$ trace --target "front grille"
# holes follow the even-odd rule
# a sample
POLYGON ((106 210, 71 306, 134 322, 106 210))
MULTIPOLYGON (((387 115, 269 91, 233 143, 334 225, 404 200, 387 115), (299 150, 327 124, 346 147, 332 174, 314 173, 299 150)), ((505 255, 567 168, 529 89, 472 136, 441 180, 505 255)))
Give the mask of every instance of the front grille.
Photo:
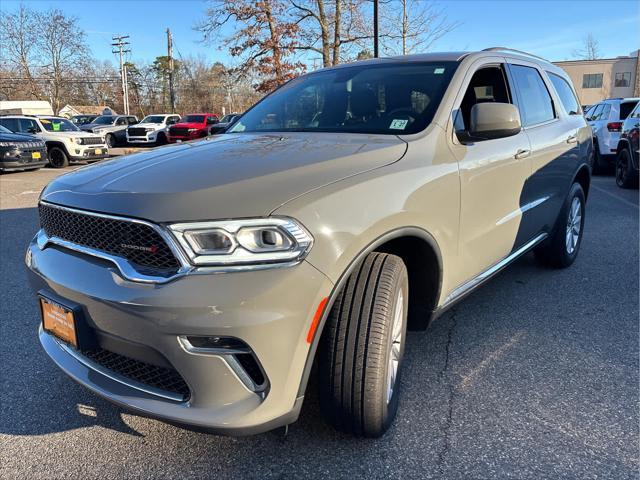
POLYGON ((176 136, 187 136, 188 134, 188 129, 186 128, 185 128, 174 127, 170 128, 170 134, 176 136))
POLYGON ((84 145, 97 145, 102 144, 104 143, 101 137, 82 137, 82 141, 84 145))
POLYGON ((122 376, 151 387, 168 392, 174 393, 182 396, 184 400, 188 399, 190 395, 189 387, 177 371, 171 368, 167 368, 153 365, 137 360, 100 348, 91 350, 83 350, 82 354, 99 365, 122 376))
POLYGON ((131 136, 142 136, 142 137, 146 136, 146 132, 147 133, 145 128, 129 128, 128 131, 128 135, 131 136))
POLYGON ((158 232, 151 226, 131 221, 107 218, 77 212, 41 203, 39 207, 40 221, 41 226, 49 237, 54 236, 70 242, 119 256, 126 259, 146 272, 154 272, 165 275, 169 275, 176 272, 180 265, 170 248, 158 232))

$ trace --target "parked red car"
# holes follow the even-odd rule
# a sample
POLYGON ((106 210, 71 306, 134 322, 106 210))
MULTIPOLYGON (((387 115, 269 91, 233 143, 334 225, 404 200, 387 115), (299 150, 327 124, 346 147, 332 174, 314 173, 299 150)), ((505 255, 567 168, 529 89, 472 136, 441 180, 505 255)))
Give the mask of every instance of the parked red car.
POLYGON ((168 142, 173 143, 181 141, 186 141, 204 137, 208 135, 209 128, 214 124, 218 123, 219 119, 218 115, 209 113, 195 113, 184 116, 179 123, 171 126, 168 130, 168 134, 167 136, 168 142))

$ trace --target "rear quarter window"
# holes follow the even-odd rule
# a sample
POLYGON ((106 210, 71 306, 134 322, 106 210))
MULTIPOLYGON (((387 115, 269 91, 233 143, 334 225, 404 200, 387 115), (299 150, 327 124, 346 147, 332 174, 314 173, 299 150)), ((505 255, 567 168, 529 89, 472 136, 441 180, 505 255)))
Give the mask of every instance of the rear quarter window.
POLYGON ((566 112, 570 115, 576 115, 581 113, 581 109, 573 90, 567 81, 560 76, 550 72, 547 72, 550 80, 553 85, 566 112))
POLYGON ((637 101, 633 101, 629 102, 625 102, 620 104, 620 120, 625 120, 634 109, 638 103, 637 101))

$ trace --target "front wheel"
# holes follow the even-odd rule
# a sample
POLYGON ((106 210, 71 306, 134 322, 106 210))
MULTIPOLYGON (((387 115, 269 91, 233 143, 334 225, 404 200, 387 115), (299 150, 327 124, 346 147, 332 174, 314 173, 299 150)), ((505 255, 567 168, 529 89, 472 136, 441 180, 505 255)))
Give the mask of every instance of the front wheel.
POLYGON ((338 429, 358 436, 379 437, 389 428, 397 412, 400 386, 400 379, 406 334, 408 303, 408 279, 406 267, 401 259, 394 255, 374 252, 369 255, 349 278, 332 307, 320 348, 320 386, 321 406, 326 419, 338 429))
POLYGON ((116 145, 116 140, 114 135, 112 134, 107 134, 105 138, 105 141, 109 149, 110 148, 114 148, 116 145))
POLYGON ((624 147, 618 154, 616 160, 616 183, 618 187, 626 189, 635 188, 638 186, 638 175, 633 170, 630 152, 624 147))
POLYGON ((63 168, 69 165, 68 158, 66 153, 62 148, 58 147, 51 147, 48 152, 48 157, 50 166, 54 168, 63 168))
POLYGON ((585 218, 585 198, 583 189, 579 183, 574 183, 562 207, 553 232, 550 238, 536 248, 534 252, 538 260, 547 265, 557 268, 565 268, 571 265, 575 260, 579 251, 583 234, 585 218))

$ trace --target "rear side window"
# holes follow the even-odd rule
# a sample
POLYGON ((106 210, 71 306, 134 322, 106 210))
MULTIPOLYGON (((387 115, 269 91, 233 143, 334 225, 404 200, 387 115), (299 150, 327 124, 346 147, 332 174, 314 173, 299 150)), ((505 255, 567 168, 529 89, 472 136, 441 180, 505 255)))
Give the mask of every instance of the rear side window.
POLYGON ((604 104, 597 104, 596 106, 592 107, 589 111, 589 115, 588 120, 597 120, 599 116, 602 111, 604 104))
POLYGON ((518 65, 512 65, 511 68, 520 97, 520 107, 523 126, 531 126, 555 119, 553 104, 552 100, 539 72, 535 68, 518 65))
POLYGON ((625 102, 620 104, 620 120, 625 120, 638 103, 637 101, 633 101, 631 102, 625 102))
POLYGON ((36 121, 31 119, 20 119, 19 122, 20 127, 20 131, 24 133, 35 133, 40 132, 40 128, 38 126, 36 121))
POLYGON ((6 128, 15 133, 19 133, 20 132, 19 128, 18 119, 12 118, 0 118, 0 125, 4 126, 6 128))
POLYGON ((564 78, 550 72, 547 72, 550 79, 566 111, 570 115, 576 115, 580 113, 580 106, 570 85, 564 78))
POLYGON ((610 115, 611 108, 611 104, 603 104, 603 106, 602 110, 598 112, 597 117, 595 120, 608 120, 610 115))

